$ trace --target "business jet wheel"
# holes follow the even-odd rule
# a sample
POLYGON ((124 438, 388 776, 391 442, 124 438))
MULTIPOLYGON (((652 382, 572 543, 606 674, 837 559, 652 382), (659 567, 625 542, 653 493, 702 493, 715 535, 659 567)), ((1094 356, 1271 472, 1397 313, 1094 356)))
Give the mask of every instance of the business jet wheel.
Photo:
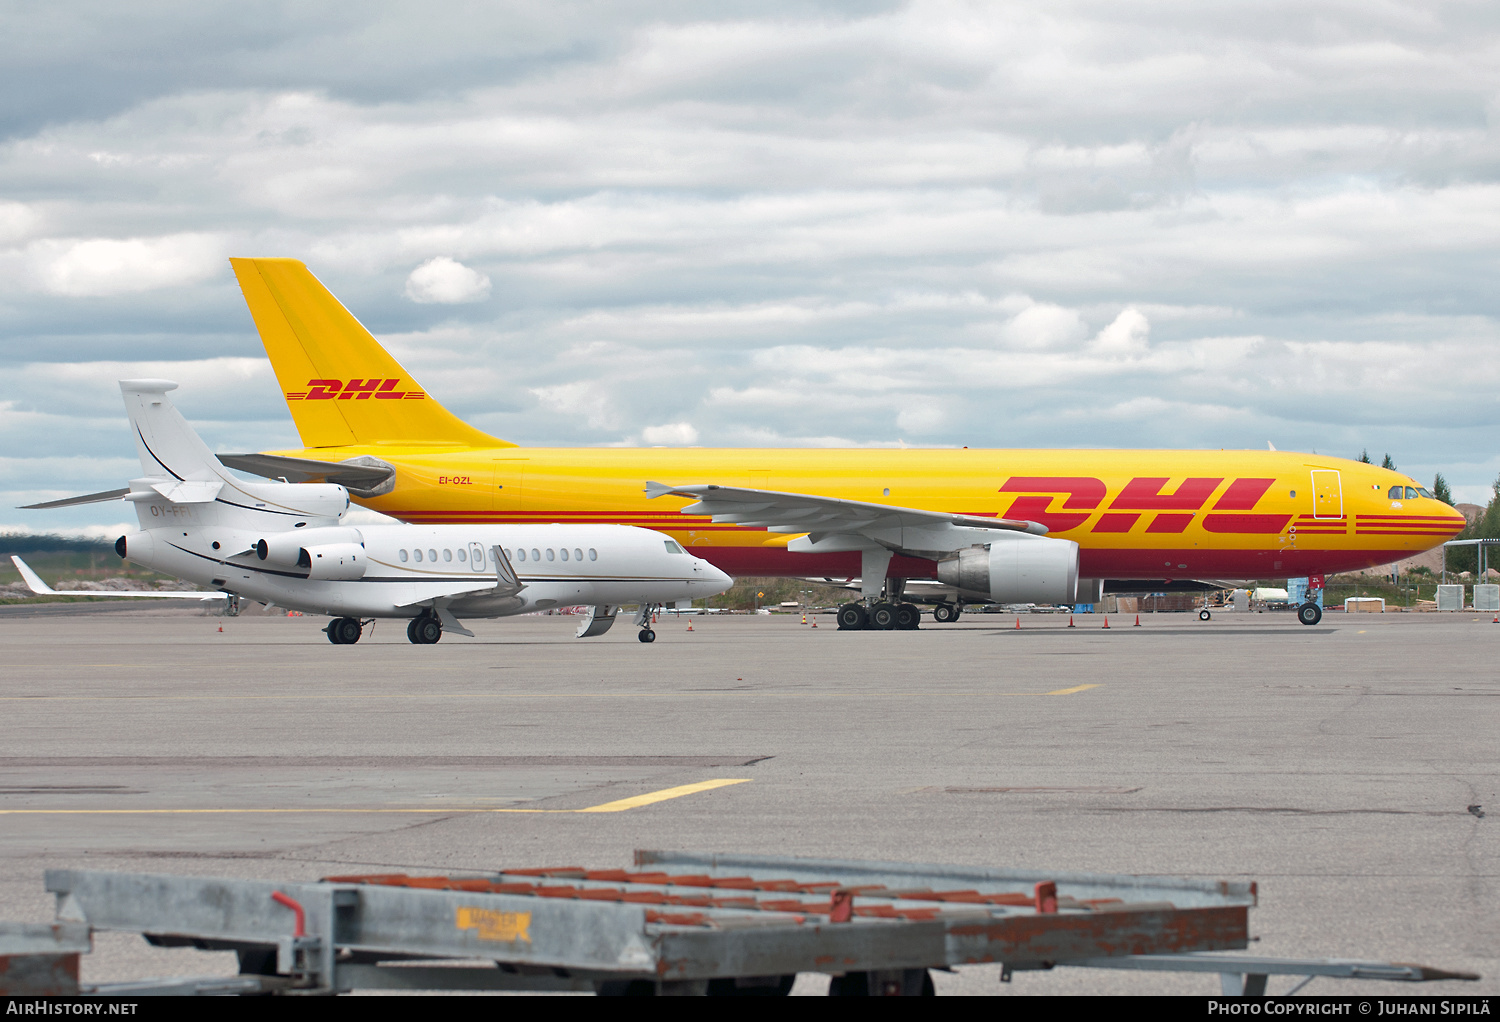
POLYGON ((441 622, 434 616, 423 615, 413 619, 409 624, 407 630, 409 640, 415 644, 436 644, 442 636, 442 629, 441 622))
POLYGON ((362 623, 357 619, 346 617, 340 617, 332 620, 326 630, 330 642, 334 644, 354 644, 358 642, 362 634, 362 623))
POLYGON ((900 630, 916 630, 919 626, 921 615, 920 609, 915 604, 903 603, 896 608, 896 628, 900 630))
POLYGON ((650 643, 655 641, 656 633, 651 628, 644 628, 638 634, 638 640, 643 643, 650 643))
POLYGON ((1201 621, 1209 621, 1211 618, 1211 613, 1208 609, 1204 609, 1199 612, 1198 616, 1201 621))
POLYGON ((875 604, 870 613, 870 628, 880 630, 890 630, 897 627, 896 606, 883 602, 875 604))
POLYGON ((864 608, 858 604, 853 603, 840 606, 836 616, 839 630, 862 630, 868 626, 868 615, 864 608))
POLYGON ((1307 603, 1299 607, 1297 614, 1299 621, 1304 625, 1315 625, 1320 622, 1322 614, 1322 609, 1315 603, 1307 603))

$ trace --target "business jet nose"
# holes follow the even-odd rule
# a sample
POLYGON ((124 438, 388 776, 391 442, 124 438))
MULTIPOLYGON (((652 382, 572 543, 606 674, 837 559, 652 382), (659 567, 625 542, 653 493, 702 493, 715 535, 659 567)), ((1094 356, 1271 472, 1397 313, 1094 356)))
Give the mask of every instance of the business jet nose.
POLYGON ((718 587, 720 591, 726 590, 732 587, 734 583, 733 577, 704 560, 699 559, 703 577, 708 582, 718 587))

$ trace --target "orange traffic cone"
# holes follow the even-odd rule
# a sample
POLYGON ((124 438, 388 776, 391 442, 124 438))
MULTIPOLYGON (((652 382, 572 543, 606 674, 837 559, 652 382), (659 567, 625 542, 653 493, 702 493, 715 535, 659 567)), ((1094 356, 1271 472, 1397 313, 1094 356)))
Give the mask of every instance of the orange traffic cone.
POLYGON ((1104 617, 1104 621, 1103 628, 1108 630, 1110 627, 1107 615, 1104 617))
POLYGON ((1075 628, 1073 617, 1071 614, 1070 616, 1068 628, 1075 628))
POLYGON ((1136 616, 1134 627, 1141 627, 1140 621, 1140 617, 1138 613, 1136 616))
POLYGON ((1016 620, 1015 627, 1018 631, 1021 627, 1019 618, 1017 615, 1016 620))
POLYGON ((221 623, 218 628, 218 632, 221 633, 223 632, 223 628, 221 623))
POLYGON ((812 623, 811 627, 815 629, 818 627, 817 622, 815 617, 812 623))
POLYGON ((804 612, 801 619, 801 624, 805 625, 808 623, 807 618, 804 612))
POLYGON ((690 618, 687 630, 689 633, 694 631, 693 623, 690 618))

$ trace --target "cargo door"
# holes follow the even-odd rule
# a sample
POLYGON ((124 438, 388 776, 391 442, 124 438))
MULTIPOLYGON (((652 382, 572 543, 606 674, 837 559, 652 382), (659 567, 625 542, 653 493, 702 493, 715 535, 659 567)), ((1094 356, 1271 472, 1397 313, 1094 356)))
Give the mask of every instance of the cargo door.
POLYGON ((1313 470, 1311 473, 1314 497, 1314 519, 1339 519, 1343 517, 1340 473, 1335 470, 1313 470))

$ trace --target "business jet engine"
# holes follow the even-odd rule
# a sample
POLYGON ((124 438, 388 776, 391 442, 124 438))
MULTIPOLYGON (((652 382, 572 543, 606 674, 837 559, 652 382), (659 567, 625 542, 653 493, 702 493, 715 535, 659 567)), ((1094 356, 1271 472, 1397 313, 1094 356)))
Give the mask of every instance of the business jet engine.
POLYGON ((322 527, 284 532, 260 539, 255 546, 256 555, 262 561, 307 570, 309 580, 347 581, 362 578, 366 569, 366 552, 363 545, 363 538, 357 529, 345 527, 322 527))
POLYGON ((1003 603, 1072 604, 1077 590, 1079 566, 1079 545, 1069 540, 1023 536, 1017 536, 957 551, 939 561, 937 570, 938 580, 960 590, 962 594, 1003 603))

